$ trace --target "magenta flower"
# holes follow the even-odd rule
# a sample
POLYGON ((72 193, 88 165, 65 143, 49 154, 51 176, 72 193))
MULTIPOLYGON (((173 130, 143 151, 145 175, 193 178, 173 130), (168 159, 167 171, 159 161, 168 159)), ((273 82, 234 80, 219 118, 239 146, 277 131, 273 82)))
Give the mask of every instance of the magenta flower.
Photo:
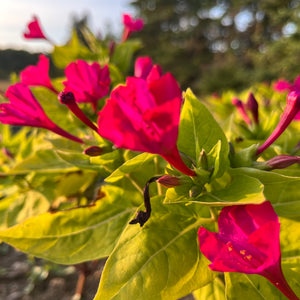
POLYGON ((271 145, 284 131, 292 121, 299 112, 300 110, 300 91, 291 91, 287 96, 287 104, 278 124, 270 136, 258 149, 256 153, 257 156, 261 153, 271 145))
POLYGON ((65 74, 68 80, 63 82, 65 86, 65 91, 68 92, 69 91, 73 93, 77 102, 88 102, 92 104, 94 111, 98 110, 97 109, 97 103, 99 99, 107 95, 109 91, 110 81, 111 83, 108 66, 106 64, 101 70, 101 66, 95 62, 89 65, 86 61, 80 60, 75 61, 77 62, 73 62, 68 65, 65 70, 65 74))
POLYGON ((152 69, 153 65, 152 61, 150 57, 140 57, 136 59, 135 63, 134 76, 138 78, 146 79, 152 69))
POLYGON ((161 77, 162 73, 162 68, 158 65, 153 65, 152 61, 150 57, 138 57, 135 63, 134 77, 141 78, 146 80, 150 82, 151 81, 157 80, 161 77))
POLYGON ((188 168, 184 163, 181 158, 177 147, 178 129, 182 99, 181 95, 181 91, 174 77, 169 72, 157 80, 151 81, 147 81, 140 78, 131 77, 127 78, 125 86, 119 86, 112 91, 111 96, 104 107, 99 113, 98 126, 98 131, 101 136, 110 140, 118 147, 129 149, 135 151, 142 151, 161 155, 165 159, 172 165, 184 174, 191 176, 195 176, 195 172, 188 168))
POLYGON ((22 83, 29 86, 43 86, 49 89, 55 93, 57 94, 58 93, 56 89, 53 86, 50 79, 49 74, 49 59, 44 55, 39 55, 39 60, 36 66, 29 66, 23 70, 20 74, 20 78, 22 83))
POLYGON ((273 85, 273 89, 278 92, 287 92, 296 91, 300 91, 300 76, 297 76, 295 80, 294 79, 294 83, 290 83, 290 82, 284 79, 280 79, 276 82, 273 85))
POLYGON ((43 39, 48 40, 44 34, 39 23, 38 17, 34 16, 31 22, 27 24, 27 31, 23 33, 24 38, 29 39, 43 39))
POLYGON ((232 99, 232 103, 237 109, 237 110, 245 122, 249 125, 251 125, 251 121, 247 114, 245 109, 245 105, 242 102, 242 101, 236 98, 234 98, 232 99))
POLYGON ((139 19, 135 20, 128 14, 123 14, 123 19, 124 29, 122 38, 122 42, 125 42, 133 32, 137 31, 141 31, 144 25, 144 23, 142 19, 139 19))
POLYGON ((281 256, 279 235, 280 231, 280 225, 276 214, 271 204, 268 201, 258 205, 251 204, 249 205, 238 205, 223 208, 220 214, 218 222, 219 228, 219 233, 210 232, 202 227, 198 231, 200 250, 212 263, 208 266, 214 271, 225 272, 236 272, 248 274, 255 274, 263 276, 267 279, 286 296, 289 300, 299 300, 286 281, 283 274, 281 266, 281 256))
POLYGON ((82 140, 72 135, 65 131, 49 119, 45 113, 43 109, 27 86, 21 83, 18 83, 9 87, 6 92, 6 97, 9 99, 10 103, 4 103, 0 104, 0 123, 21 126, 28 126, 44 128, 64 137, 72 140, 76 142, 83 143, 82 140))
POLYGON ((292 85, 289 81, 282 79, 280 79, 273 84, 273 89, 278 92, 282 92, 291 91, 293 87, 293 83, 292 85))

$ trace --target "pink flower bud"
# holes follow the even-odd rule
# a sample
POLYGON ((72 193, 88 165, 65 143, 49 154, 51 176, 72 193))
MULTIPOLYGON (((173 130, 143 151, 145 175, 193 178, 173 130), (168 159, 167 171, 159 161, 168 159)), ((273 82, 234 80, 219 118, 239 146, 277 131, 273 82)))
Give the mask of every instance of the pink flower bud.
POLYGON ((278 155, 280 156, 276 156, 269 160, 265 162, 268 167, 272 170, 273 169, 283 169, 288 167, 294 164, 300 164, 300 157, 298 156, 282 155, 278 155))
POLYGON ((167 188, 171 188, 177 186, 181 184, 180 179, 177 177, 169 175, 164 175, 156 181, 162 185, 167 188))
POLYGON ((99 156, 103 153, 103 149, 97 146, 92 146, 84 150, 83 154, 85 154, 89 156, 99 156))
POLYGON ((256 124, 260 123, 259 122, 258 104, 258 103, 253 94, 253 93, 250 92, 248 96, 247 102, 246 105, 247 110, 252 114, 253 119, 256 124))
POLYGON ((244 105, 241 100, 237 99, 238 98, 233 98, 232 100, 232 104, 236 107, 239 113, 245 122, 249 125, 251 124, 251 121, 246 112, 245 109, 244 105))

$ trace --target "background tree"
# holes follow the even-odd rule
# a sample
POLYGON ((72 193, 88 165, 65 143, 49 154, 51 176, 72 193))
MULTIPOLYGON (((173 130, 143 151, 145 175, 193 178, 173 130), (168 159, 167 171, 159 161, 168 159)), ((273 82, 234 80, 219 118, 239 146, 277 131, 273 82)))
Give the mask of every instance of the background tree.
POLYGON ((191 86, 195 91, 212 92, 230 88, 242 88, 256 81, 277 79, 282 76, 292 80, 300 70, 294 60, 300 55, 299 48, 299 26, 300 1, 276 0, 257 1, 223 0, 202 1, 192 0, 136 0, 131 3, 137 10, 137 14, 145 19, 146 23, 144 30, 137 34, 142 40, 145 46, 140 54, 149 55, 166 69, 174 73, 184 87, 191 86))

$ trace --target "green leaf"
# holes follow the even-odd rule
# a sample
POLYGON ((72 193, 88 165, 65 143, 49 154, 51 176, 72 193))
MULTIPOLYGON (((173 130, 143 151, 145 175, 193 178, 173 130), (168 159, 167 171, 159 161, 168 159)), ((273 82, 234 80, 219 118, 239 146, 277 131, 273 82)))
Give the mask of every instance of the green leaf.
POLYGON ((32 171, 45 173, 48 172, 66 172, 78 170, 78 168, 69 163, 62 159, 51 149, 41 150, 37 151, 19 163, 18 163, 7 173, 11 175, 16 174, 22 174, 27 173, 32 171))
POLYGON ((185 95, 185 101, 182 109, 179 130, 178 146, 179 150, 192 158, 197 164, 202 148, 206 151, 207 155, 210 151, 212 155, 208 155, 209 168, 215 168, 213 175, 215 177, 219 177, 225 172, 229 165, 229 161, 228 157, 229 149, 228 143, 224 133, 209 111, 195 96, 189 88, 185 95))
POLYGON ((25 222, 5 230, 0 231, 0 237, 4 242, 8 243, 26 253, 30 254, 63 264, 74 264, 86 261, 93 260, 108 256, 114 247, 129 220, 131 219, 136 208, 132 202, 137 202, 141 203, 141 194, 132 192, 128 193, 116 187, 109 186, 105 186, 102 191, 106 195, 97 201, 94 206, 74 209, 53 213, 47 213, 27 219, 25 222))
POLYGON ((186 185, 168 189, 166 193, 165 203, 180 202, 187 202, 210 206, 228 206, 240 204, 262 203, 265 199, 263 192, 264 187, 260 181, 250 176, 239 174, 230 177, 226 172, 225 175, 206 185, 206 191, 195 197, 189 197, 187 189, 191 190, 193 187, 189 184, 186 185))
POLYGON ((63 69, 70 63, 76 60, 77 59, 86 59, 90 58, 91 60, 91 53, 88 48, 82 45, 79 40, 75 30, 74 29, 72 35, 71 39, 66 45, 62 46, 55 46, 52 54, 52 58, 54 63, 58 68, 62 68, 63 69))
MULTIPOLYGON (((231 300, 241 300, 239 299, 248 300, 265 300, 270 299, 287 300, 287 298, 273 285, 265 278, 261 276, 257 275, 252 275, 236 273, 225 273, 226 291, 226 299, 231 300)), ((289 284, 295 293, 300 297, 300 288, 299 284, 300 276, 295 272, 289 269, 286 269, 283 264, 283 271, 287 280, 290 278, 289 284), (286 274, 290 274, 287 277, 286 274)))
MULTIPOLYGON (((148 153, 142 153, 128 160, 111 174, 110 176, 106 178, 106 182, 114 183, 118 181, 123 179, 126 175, 134 172, 137 170, 145 170, 146 166, 153 161, 156 156, 152 154, 148 153)), ((146 181, 152 177, 150 172, 148 177, 149 178, 145 177, 147 179, 146 181)), ((138 181, 142 178, 137 178, 138 181)))
POLYGON ((7 197, 3 199, 1 199, 0 204, 0 230, 3 229, 7 228, 6 216, 9 208, 12 203, 16 200, 17 196, 16 193, 15 195, 7 197))
POLYGON ((111 61, 113 63, 123 72, 126 73, 128 70, 131 64, 134 53, 141 48, 142 44, 139 40, 134 40, 130 39, 132 40, 127 40, 127 41, 120 44, 116 45, 111 61))
POLYGON ((41 194, 37 192, 33 191, 29 191, 25 193, 16 194, 11 197, 14 199, 16 199, 8 208, 5 214, 6 227, 10 227, 17 224, 21 223, 27 219, 33 216, 46 212, 50 208, 50 204, 45 197, 41 194))
POLYGON ((300 188, 299 190, 300 182, 300 177, 288 176, 272 172, 265 171, 252 168, 240 168, 238 169, 232 169, 232 175, 236 174, 238 176, 242 174, 256 178, 263 184, 264 188, 264 193, 266 200, 271 202, 276 212, 279 216, 283 216, 294 217, 300 215, 300 188))
POLYGON ((193 292, 194 299, 197 300, 225 300, 225 288, 224 283, 221 279, 217 277, 214 281, 197 290, 193 292))
POLYGON ((128 225, 124 231, 116 247, 106 263, 97 294, 94 300, 103 299, 167 299, 177 299, 210 282, 216 274, 207 267, 208 263, 207 259, 200 253, 197 236, 197 232, 200 226, 208 220, 203 218, 209 214, 205 207, 194 210, 191 206, 187 207, 183 205, 161 205, 162 197, 152 198, 153 213, 148 221, 142 228, 137 225, 128 225))

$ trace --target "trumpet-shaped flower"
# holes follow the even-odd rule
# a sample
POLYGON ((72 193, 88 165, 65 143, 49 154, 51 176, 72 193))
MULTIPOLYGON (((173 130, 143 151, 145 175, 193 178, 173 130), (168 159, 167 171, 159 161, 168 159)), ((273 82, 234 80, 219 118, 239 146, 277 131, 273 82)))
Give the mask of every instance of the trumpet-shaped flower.
POLYGON ((135 20, 128 14, 123 14, 123 19, 124 29, 122 38, 122 42, 126 41, 133 32, 142 30, 144 23, 142 19, 139 19, 135 20))
POLYGON ((20 74, 20 78, 22 83, 29 86, 43 86, 49 89, 55 93, 58 93, 56 89, 53 86, 50 79, 49 74, 49 59, 44 55, 40 55, 39 60, 36 66, 29 66, 24 69, 20 74))
POLYGON ((267 279, 287 297, 291 300, 297 300, 298 298, 294 293, 286 281, 281 268, 281 256, 279 236, 280 230, 280 225, 276 214, 271 204, 268 201, 258 205, 251 204, 249 205, 238 205, 223 208, 220 214, 218 222, 219 228, 219 233, 210 232, 202 227, 198 231, 200 250, 212 263, 208 266, 214 271, 227 272, 238 272, 248 274, 257 274, 263 276, 267 279))
POLYGON ((124 148, 136 151, 142 151, 161 155, 164 158, 172 165, 183 173, 190 176, 194 176, 195 172, 188 168, 184 163, 181 158, 177 147, 178 129, 182 99, 181 95, 181 91, 175 79, 171 74, 167 73, 157 80, 147 81, 140 78, 131 77, 127 78, 125 86, 119 86, 112 91, 111 96, 104 107, 99 113, 98 124, 98 131, 101 136, 110 140, 118 147, 124 148))
POLYGON ((68 65, 65 70, 65 74, 68 80, 63 82, 65 86, 65 92, 71 92, 75 95, 76 102, 87 102, 91 103, 96 112, 97 107, 97 103, 99 99, 107 95, 109 91, 109 86, 111 81, 109 73, 109 70, 107 65, 102 68, 99 64, 95 62, 89 65, 86 61, 80 60, 75 61, 77 62, 73 62, 68 65))
POLYGON ((281 117, 279 122, 274 130, 267 140, 259 147, 256 153, 257 156, 261 153, 271 145, 284 131, 297 115, 300 111, 300 91, 293 91, 288 94, 287 99, 287 103, 284 111, 281 117))
POLYGON ((4 103, 0 104, 0 123, 21 126, 28 126, 44 128, 49 130, 64 137, 83 144, 82 140, 72 135, 65 131, 49 119, 41 106, 30 90, 27 86, 21 83, 18 83, 9 87, 6 92, 6 97, 9 99, 10 103, 4 103))
POLYGON ((33 18, 31 22, 27 24, 27 31, 23 33, 24 38, 29 39, 43 39, 48 40, 42 30, 38 19, 36 16, 33 16, 33 18))

